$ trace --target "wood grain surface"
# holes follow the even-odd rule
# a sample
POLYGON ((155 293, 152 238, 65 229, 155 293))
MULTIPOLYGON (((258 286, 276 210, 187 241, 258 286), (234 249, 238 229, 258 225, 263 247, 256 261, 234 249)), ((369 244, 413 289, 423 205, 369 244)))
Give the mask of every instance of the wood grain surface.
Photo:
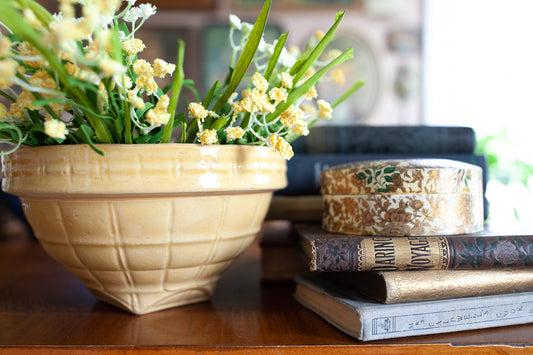
POLYGON ((481 330, 362 343, 339 331, 296 302, 292 296, 294 284, 261 283, 260 248, 257 242, 223 275, 211 300, 204 302, 139 316, 133 315, 98 300, 73 276, 60 265, 48 257, 38 243, 30 241, 0 241, 0 354, 134 354, 157 354, 213 352, 221 353, 240 352, 253 354, 272 353, 293 354, 307 352, 326 354, 352 353, 356 349, 358 354, 394 354, 413 353, 436 354, 460 353, 483 354, 491 353, 506 354, 533 352, 533 324, 481 330))

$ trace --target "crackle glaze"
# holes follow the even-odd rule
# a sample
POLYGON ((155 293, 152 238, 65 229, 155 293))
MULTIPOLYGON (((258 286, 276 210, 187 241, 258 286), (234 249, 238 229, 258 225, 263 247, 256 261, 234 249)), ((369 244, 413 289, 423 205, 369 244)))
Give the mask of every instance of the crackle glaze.
POLYGON ((46 251, 75 275, 100 299, 137 314, 141 314, 209 299, 220 274, 252 243, 264 220, 273 191, 286 186, 286 163, 275 151, 266 147, 178 144, 154 145, 98 145, 106 154, 102 157, 86 145, 22 148, 2 159, 3 175, 2 185, 5 191, 19 196, 27 218, 36 236, 46 251))

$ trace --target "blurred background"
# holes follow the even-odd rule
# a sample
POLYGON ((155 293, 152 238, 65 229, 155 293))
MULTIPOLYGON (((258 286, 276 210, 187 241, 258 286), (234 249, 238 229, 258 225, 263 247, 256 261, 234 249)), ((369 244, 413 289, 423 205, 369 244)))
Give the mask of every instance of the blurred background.
MULTIPOLYGON (((528 223, 532 212, 529 202, 532 198, 533 170, 529 147, 533 102, 530 98, 533 79, 533 51, 529 37, 533 32, 533 23, 528 17, 533 11, 533 2, 525 0, 509 0, 505 2, 488 0, 274 0, 266 36, 273 38, 289 31, 288 46, 304 47, 306 40, 318 30, 325 31, 331 26, 337 11, 346 10, 346 15, 333 45, 340 48, 354 47, 355 59, 343 64, 347 87, 356 80, 364 80, 366 85, 349 100, 337 108, 332 124, 399 125, 456 125, 474 127, 477 138, 477 152, 488 156, 490 176, 486 194, 490 204, 489 222, 496 217, 499 223, 508 223, 518 220, 528 223)), ((176 40, 181 37, 186 43, 185 73, 187 77, 193 79, 201 91, 206 92, 216 79, 223 80, 227 69, 223 64, 228 62, 229 53, 227 42, 228 14, 237 14, 243 21, 254 22, 263 0, 153 0, 159 12, 148 21, 138 35, 149 47, 140 56, 150 61, 158 57, 173 63, 176 57, 176 40)), ((328 96, 335 88, 324 85, 318 88, 320 96, 328 96)), ((56 0, 40 0, 51 11, 56 7, 56 0)))

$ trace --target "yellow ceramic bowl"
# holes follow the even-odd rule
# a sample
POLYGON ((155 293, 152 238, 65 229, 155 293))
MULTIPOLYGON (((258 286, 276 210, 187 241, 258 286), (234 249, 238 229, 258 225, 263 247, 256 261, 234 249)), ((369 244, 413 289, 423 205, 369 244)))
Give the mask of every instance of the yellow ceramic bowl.
POLYGON ((98 145, 106 154, 102 157, 86 145, 53 146, 21 149, 2 159, 3 175, 2 186, 5 191, 19 196, 27 218, 35 234, 47 252, 81 280, 100 299, 137 314, 141 314, 209 299, 222 272, 251 244, 265 217, 273 191, 286 187, 286 162, 272 148, 231 145, 155 144, 151 145, 98 145))

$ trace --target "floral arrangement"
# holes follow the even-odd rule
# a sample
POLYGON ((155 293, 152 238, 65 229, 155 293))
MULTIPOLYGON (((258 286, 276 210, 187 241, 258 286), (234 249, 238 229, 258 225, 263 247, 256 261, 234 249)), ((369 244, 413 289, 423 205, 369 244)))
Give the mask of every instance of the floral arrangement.
POLYGON ((189 88, 196 94, 192 81, 185 78, 183 67, 185 44, 178 40, 178 59, 174 65, 157 58, 152 64, 138 57, 146 45, 134 35, 144 22, 157 11, 151 4, 135 5, 136 0, 59 0, 60 12, 53 15, 33 0, 1 0, 0 5, 0 95, 10 102, 9 108, 0 103, 0 140, 13 144, 15 148, 2 154, 13 152, 22 144, 30 146, 65 144, 90 144, 98 153, 105 154, 96 144, 170 143, 233 144, 270 145, 288 160, 293 154, 290 142, 302 135, 307 135, 311 126, 321 119, 331 119, 333 108, 358 89, 363 83, 357 82, 333 104, 318 98, 316 83, 333 67, 352 57, 352 50, 324 52, 344 16, 343 12, 338 13, 330 30, 309 44, 302 52, 286 49, 287 33, 272 43, 267 43, 263 37, 271 2, 265 2, 255 24, 248 24, 231 14, 229 40, 233 53, 226 82, 216 82, 205 96, 188 103, 186 112, 175 112, 183 89, 189 88), (164 88, 159 87, 156 79, 174 75, 172 84, 164 88), (244 87, 239 95, 236 90, 244 87))

